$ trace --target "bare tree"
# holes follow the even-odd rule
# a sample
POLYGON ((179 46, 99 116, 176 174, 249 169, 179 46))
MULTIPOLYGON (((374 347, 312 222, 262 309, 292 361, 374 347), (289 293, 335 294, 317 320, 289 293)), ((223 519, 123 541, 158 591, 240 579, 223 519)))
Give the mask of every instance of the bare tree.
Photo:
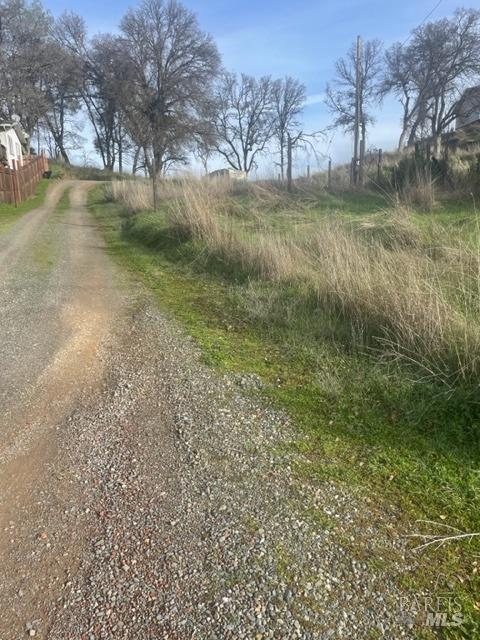
POLYGON ((131 147, 124 123, 124 118, 121 110, 118 77, 118 65, 122 55, 123 48, 119 38, 108 34, 98 36, 89 42, 85 23, 82 17, 72 13, 65 13, 57 21, 55 32, 56 39, 61 45, 75 59, 80 77, 80 87, 79 92, 88 118, 94 132, 94 145, 101 158, 104 168, 111 171, 115 169, 117 164, 120 171, 122 171, 124 154, 131 147))
POLYGON ((377 40, 364 42, 363 50, 359 63, 359 73, 357 82, 357 54, 355 44, 351 47, 346 56, 339 59, 336 63, 335 68, 336 74, 332 84, 327 85, 326 94, 326 102, 327 106, 334 117, 333 127, 338 127, 347 132, 352 132, 354 128, 357 102, 357 95, 359 102, 359 118, 364 140, 366 134, 367 126, 375 120, 370 110, 376 100, 378 89, 378 84, 381 67, 381 54, 382 44, 377 40))
POLYGON ((298 130, 300 126, 299 116, 302 112, 306 99, 306 89, 304 85, 294 78, 288 76, 283 79, 276 80, 273 84, 272 89, 275 122, 274 123, 274 133, 278 146, 280 158, 279 164, 282 181, 284 179, 286 155, 288 144, 288 135, 295 136, 297 135, 293 132, 298 130))
POLYGON ((441 137, 456 117, 457 105, 467 85, 478 79, 480 71, 480 11, 462 9, 455 12, 454 18, 430 23, 415 30, 412 41, 412 48, 416 58, 421 56, 431 64, 432 68, 428 83, 430 96, 424 118, 428 123, 433 140, 438 153, 440 149, 441 137))
POLYGON ((51 41, 46 52, 53 62, 45 71, 42 81, 41 86, 45 101, 45 111, 38 123, 50 131, 55 144, 55 156, 61 157, 63 161, 69 164, 69 149, 79 148, 81 139, 77 132, 79 126, 74 120, 74 116, 80 109, 80 97, 81 75, 76 59, 69 51, 61 47, 58 43, 51 41))
POLYGON ((213 140, 201 135, 196 139, 194 148, 193 153, 195 157, 201 164, 205 175, 208 175, 208 170, 209 162, 215 152, 213 140))
POLYGON ((191 147, 193 138, 201 126, 201 116, 205 103, 210 102, 212 82, 218 71, 220 62, 219 55, 211 36, 201 31, 195 15, 174 0, 144 0, 137 9, 129 11, 121 22, 120 50, 115 64, 117 85, 125 125, 135 144, 142 149, 151 175, 160 174, 174 162, 187 162, 187 150, 191 147))
POLYGON ((102 158, 104 166, 107 170, 114 170, 117 164, 120 172, 123 170, 124 158, 131 145, 126 128, 126 120, 122 110, 121 97, 118 90, 117 67, 123 48, 119 39, 110 35, 102 35, 93 39, 88 51, 88 57, 89 63, 86 68, 85 87, 85 101, 91 122, 96 134, 95 145, 102 158))
POLYGON ((442 136, 454 120, 465 88, 477 81, 480 73, 480 11, 459 9, 451 19, 444 19, 422 25, 413 31, 408 46, 396 44, 386 52, 387 67, 381 86, 381 92, 385 94, 391 92, 399 98, 404 110, 401 136, 398 147, 403 147, 408 135, 408 144, 413 143, 420 132, 432 137, 438 154, 442 136))
POLYGON ((215 147, 217 151, 227 162, 232 168, 249 173, 256 164, 257 157, 264 151, 275 133, 275 116, 273 98, 273 83, 269 76, 263 77, 258 80, 250 76, 243 74, 239 77, 231 73, 225 73, 218 84, 216 94, 216 116, 214 122, 216 138, 215 147))
POLYGON ((49 36, 52 19, 39 3, 25 0, 3 0, 0 4, 0 53, 1 57, 0 72, 0 115, 10 118, 15 114, 19 116, 23 127, 31 137, 41 116, 45 113, 46 105, 45 96, 42 89, 45 73, 55 62, 48 54, 49 36))
POLYGON ((366 143, 367 126, 374 121, 373 116, 370 110, 378 95, 378 84, 381 67, 381 43, 377 40, 367 41, 362 47, 361 38, 358 36, 356 45, 352 45, 346 57, 339 59, 336 64, 336 76, 332 85, 327 85, 326 94, 326 105, 335 117, 332 127, 340 127, 346 131, 353 132, 354 140, 354 150, 351 176, 353 184, 362 184, 364 175, 364 162, 366 143))
POLYGON ((383 99, 387 94, 392 93, 398 98, 403 108, 402 128, 397 149, 402 150, 408 140, 408 136, 415 137, 418 124, 421 119, 421 114, 425 114, 429 91, 429 79, 433 70, 429 68, 432 61, 425 61, 421 58, 411 55, 411 50, 398 43, 392 46, 385 54, 385 70, 379 88, 379 98, 383 99))

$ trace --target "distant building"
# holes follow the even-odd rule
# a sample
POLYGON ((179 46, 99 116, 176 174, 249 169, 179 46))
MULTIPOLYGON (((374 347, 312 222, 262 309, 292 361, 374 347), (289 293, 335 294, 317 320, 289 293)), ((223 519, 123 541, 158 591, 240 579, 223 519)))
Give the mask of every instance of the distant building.
POLYGON ((231 168, 223 168, 225 169, 220 169, 209 173, 208 177, 213 179, 222 178, 237 180, 247 180, 247 173, 243 171, 236 170, 231 168))
POLYGON ((480 121, 480 85, 466 89, 457 104, 456 113, 456 129, 460 129, 478 121, 480 121))
POLYGON ((18 124, 6 123, 0 123, 0 155, 2 162, 12 169, 16 163, 17 168, 23 166, 24 158, 28 153, 28 138, 18 124))

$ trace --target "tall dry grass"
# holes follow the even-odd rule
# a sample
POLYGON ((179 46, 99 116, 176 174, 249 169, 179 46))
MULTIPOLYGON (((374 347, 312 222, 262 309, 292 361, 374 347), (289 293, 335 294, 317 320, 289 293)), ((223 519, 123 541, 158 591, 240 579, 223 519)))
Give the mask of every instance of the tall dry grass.
POLYGON ((318 298, 323 308, 334 310, 349 322, 354 336, 373 343, 381 354, 411 362, 421 367, 426 375, 452 382, 458 379, 474 379, 479 373, 480 339, 480 327, 477 321, 472 321, 479 310, 478 284, 480 280, 480 260, 471 252, 455 253, 455 260, 446 251, 442 259, 434 258, 421 246, 399 239, 398 243, 386 245, 377 239, 366 243, 355 231, 329 224, 310 240, 309 254, 312 258, 314 267, 312 286, 316 286, 318 298))
POLYGON ((151 184, 145 180, 138 179, 128 181, 122 180, 112 181, 106 188, 106 197, 111 200, 120 202, 130 211, 135 212, 148 210, 153 208, 153 194, 151 184))
POLYGON ((427 213, 433 211, 436 205, 435 186, 435 181, 430 177, 420 176, 413 180, 406 180, 399 190, 399 196, 402 202, 408 207, 414 208, 427 213))
MULTIPOLYGON (((207 250, 228 263, 236 265, 244 271, 252 271, 257 277, 278 281, 298 278, 302 255, 302 249, 289 239, 277 233, 268 233, 243 229, 239 222, 229 183, 221 186, 204 181, 190 181, 183 184, 181 193, 169 202, 167 214, 171 226, 179 232, 203 243, 207 250)), ((256 200, 254 208, 267 199, 267 189, 258 185, 251 190, 256 200)), ((276 195, 270 192, 269 199, 274 200, 276 195)))
MULTIPOLYGON (((459 240, 454 243, 441 228, 431 230, 428 240, 409 217, 408 209, 399 207, 386 214, 368 219, 357 225, 330 218, 318 222, 307 234, 295 232, 293 225, 288 233, 276 231, 267 221, 252 229, 243 225, 235 214, 235 196, 230 185, 190 180, 165 187, 165 208, 170 228, 198 242, 203 250, 215 256, 231 268, 244 270, 255 280, 275 286, 298 285, 299 296, 314 296, 323 319, 329 314, 349 327, 352 341, 375 348, 381 356, 411 362, 428 377, 432 376, 450 385, 462 380, 475 381, 480 371, 480 250, 459 240)), ((113 184, 113 195, 129 206, 144 208, 146 199, 141 186, 113 184)), ((274 190, 267 194, 263 185, 257 195, 250 190, 250 206, 261 208, 266 201, 275 202, 278 195, 274 190)))

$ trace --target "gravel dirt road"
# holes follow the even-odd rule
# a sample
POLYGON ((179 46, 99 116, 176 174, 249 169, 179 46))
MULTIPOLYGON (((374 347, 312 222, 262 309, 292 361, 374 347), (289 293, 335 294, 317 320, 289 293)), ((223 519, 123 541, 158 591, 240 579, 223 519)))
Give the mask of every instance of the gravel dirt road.
POLYGON ((295 460, 288 445, 296 435, 286 416, 265 404, 255 393, 260 381, 248 376, 221 376, 204 365, 194 344, 171 320, 163 315, 143 288, 113 265, 85 205, 90 184, 75 181, 53 184, 44 206, 23 216, 0 240, 0 549, 0 639, 49 638, 58 640, 110 638, 141 639, 388 638, 417 637, 410 627, 399 624, 401 605, 398 577, 412 567, 403 547, 394 508, 378 508, 375 501, 331 482, 311 487, 293 474, 295 460), (71 206, 63 212, 55 206, 68 188, 71 206))

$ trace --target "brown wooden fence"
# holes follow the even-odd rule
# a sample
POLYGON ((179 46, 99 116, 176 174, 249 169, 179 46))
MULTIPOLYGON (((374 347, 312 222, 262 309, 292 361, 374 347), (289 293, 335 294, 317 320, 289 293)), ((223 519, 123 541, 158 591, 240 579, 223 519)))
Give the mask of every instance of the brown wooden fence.
POLYGON ((0 166, 0 203, 10 203, 16 206, 34 194, 37 184, 42 177, 45 171, 48 171, 48 161, 44 155, 26 158, 23 165, 17 169, 12 169, 0 166))

